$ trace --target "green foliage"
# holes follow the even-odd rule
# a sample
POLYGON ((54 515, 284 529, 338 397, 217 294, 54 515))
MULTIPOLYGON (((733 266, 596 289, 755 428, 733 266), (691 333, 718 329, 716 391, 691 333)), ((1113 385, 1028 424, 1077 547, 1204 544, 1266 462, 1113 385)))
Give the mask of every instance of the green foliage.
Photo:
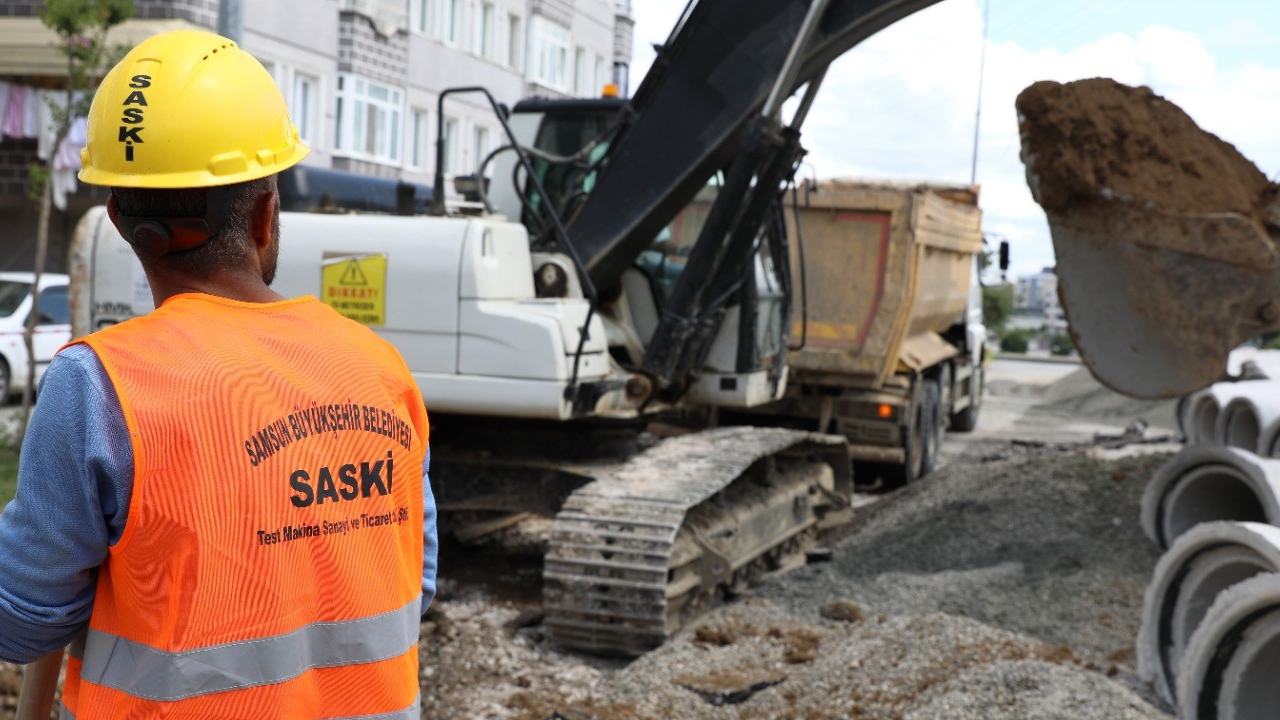
POLYGON ((1066 333, 1055 333, 1050 338, 1050 351, 1052 355, 1065 356, 1070 355, 1074 350, 1074 344, 1070 335, 1066 333))
POLYGON ((51 172, 46 165, 39 163, 29 163, 28 168, 29 185, 27 192, 29 199, 35 202, 40 202, 43 196, 45 185, 49 180, 51 172))
POLYGON ((1012 315, 1014 297, 1013 286, 1008 284, 994 286, 983 286, 982 291, 982 298, 984 322, 987 326, 998 330, 1003 328, 1008 319, 1012 315))
MULTIPOLYGON (((57 34, 59 41, 58 48, 67 59, 68 81, 68 92, 74 94, 78 91, 92 88, 120 54, 120 49, 107 46, 106 34, 112 28, 124 22, 135 14, 134 0, 46 0, 40 15, 41 22, 57 34)), ((69 120, 86 114, 92 99, 90 93, 83 93, 73 97, 69 108, 53 107, 54 117, 59 126, 69 125, 69 120)))
MULTIPOLYGON (((54 147, 66 136, 74 119, 87 115, 93 95, 86 91, 95 87, 107 70, 126 50, 122 47, 109 47, 106 42, 106 35, 109 30, 133 16, 135 12, 134 0, 46 0, 39 16, 42 23, 58 35, 58 50, 66 57, 67 84, 64 102, 48 104, 57 129, 54 147)), ((50 175, 47 167, 32 165, 30 169, 28 194, 35 202, 42 202, 50 175)))
POLYGON ((1012 330, 1002 335, 1000 339, 1000 348, 1002 352, 1013 353, 1026 353, 1029 346, 1029 340, 1032 332, 1024 330, 1012 330))

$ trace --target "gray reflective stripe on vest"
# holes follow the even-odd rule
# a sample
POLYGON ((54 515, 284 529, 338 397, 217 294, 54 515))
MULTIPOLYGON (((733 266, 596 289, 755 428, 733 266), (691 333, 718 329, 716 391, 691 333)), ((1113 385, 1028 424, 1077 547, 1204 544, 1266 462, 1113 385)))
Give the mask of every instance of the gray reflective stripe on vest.
MULTIPOLYGON (((412 705, 402 710, 374 715, 354 716, 343 718, 333 718, 329 720, 420 720, 420 693, 414 700, 412 705)), ((75 720, 75 716, 64 706, 60 706, 59 720, 75 720)))
POLYGON ((373 617, 349 621, 313 624, 286 634, 180 652, 166 652, 110 634, 90 630, 86 645, 81 676, 84 681, 116 689, 137 697, 159 701, 174 701, 218 692, 277 683, 297 677, 309 669, 367 663, 399 656, 418 643, 421 606, 420 598, 397 610, 373 617))

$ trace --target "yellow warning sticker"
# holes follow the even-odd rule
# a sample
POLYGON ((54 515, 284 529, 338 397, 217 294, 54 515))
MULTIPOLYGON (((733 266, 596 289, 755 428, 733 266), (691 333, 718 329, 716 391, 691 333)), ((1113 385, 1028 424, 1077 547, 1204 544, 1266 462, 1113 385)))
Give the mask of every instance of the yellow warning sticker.
POLYGON ((325 253, 322 263, 321 278, 322 301, 345 317, 370 326, 385 326, 385 311, 387 256, 383 254, 351 254, 325 253))

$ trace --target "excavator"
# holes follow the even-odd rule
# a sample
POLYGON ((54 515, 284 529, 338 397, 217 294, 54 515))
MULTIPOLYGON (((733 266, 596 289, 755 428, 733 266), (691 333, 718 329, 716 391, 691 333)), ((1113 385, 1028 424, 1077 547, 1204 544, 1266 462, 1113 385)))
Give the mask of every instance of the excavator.
MULTIPOLYGON (((853 480, 846 440, 818 432, 777 427, 723 426, 718 410, 753 408, 783 397, 793 289, 781 200, 804 155, 799 133, 831 62, 865 38, 937 0, 697 0, 688 5, 633 98, 619 107, 584 101, 540 108, 535 101, 512 114, 489 98, 507 141, 493 154, 493 181, 476 175, 458 203, 445 197, 443 173, 438 169, 427 217, 282 212, 282 246, 275 288, 286 294, 313 294, 370 326, 401 350, 432 412, 432 484, 442 512, 538 512, 554 518, 543 573, 545 623, 554 642, 594 653, 639 655, 658 645, 692 618, 772 569, 793 561, 851 500, 853 480), (660 442, 650 430, 659 416, 669 430, 660 442), (695 240, 668 243, 673 226, 695 240), (794 97, 794 108, 784 120, 783 103, 794 97)), ((101 212, 92 210, 80 224, 72 251, 76 274, 92 280, 88 292, 73 291, 73 324, 83 332, 149 310, 138 267, 101 212)), ((441 108, 461 92, 488 95, 483 88, 457 88, 441 93, 441 108)), ((415 188, 405 187, 402 207, 412 213, 415 188)))

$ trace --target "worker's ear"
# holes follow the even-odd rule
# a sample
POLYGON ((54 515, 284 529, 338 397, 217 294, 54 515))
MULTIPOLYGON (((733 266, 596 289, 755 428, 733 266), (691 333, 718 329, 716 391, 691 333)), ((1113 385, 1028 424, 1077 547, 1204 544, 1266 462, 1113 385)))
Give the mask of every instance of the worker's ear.
MULTIPOLYGON (((113 194, 109 194, 106 207, 110 221, 119 229, 119 225, 118 220, 120 213, 113 194)), ((123 235, 123 231, 121 231, 122 237, 123 235)))
POLYGON ((279 203, 277 193, 273 190, 262 193, 255 202, 251 218, 250 233, 256 247, 265 248, 272 242, 275 223, 279 203))

